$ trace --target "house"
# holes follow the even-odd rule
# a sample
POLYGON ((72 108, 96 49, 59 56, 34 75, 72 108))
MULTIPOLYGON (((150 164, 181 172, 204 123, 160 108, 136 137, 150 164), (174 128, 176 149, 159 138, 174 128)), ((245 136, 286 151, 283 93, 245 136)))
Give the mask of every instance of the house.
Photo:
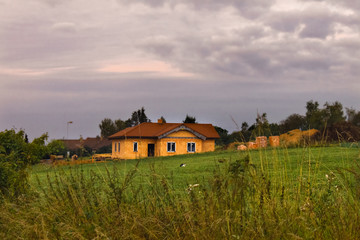
POLYGON ((164 123, 159 119, 157 123, 143 123, 136 126, 127 128, 108 137, 112 142, 112 158, 127 159, 134 159, 155 156, 169 156, 181 154, 196 153, 215 151, 215 139, 220 138, 214 127, 210 124, 184 123, 164 123))

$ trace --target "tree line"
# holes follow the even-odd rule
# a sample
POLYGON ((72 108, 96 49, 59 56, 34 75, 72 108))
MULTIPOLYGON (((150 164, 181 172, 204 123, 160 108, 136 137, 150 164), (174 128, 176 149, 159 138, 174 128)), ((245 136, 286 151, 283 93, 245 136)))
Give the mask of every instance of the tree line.
MULTIPOLYGON (((264 136, 279 135, 295 129, 305 130, 312 129, 316 129, 322 132, 326 132, 327 140, 336 140, 337 135, 336 132, 349 132, 352 136, 353 140, 360 141, 360 112, 353 108, 344 108, 342 104, 338 101, 332 103, 326 102, 321 108, 318 101, 311 100, 305 103, 306 113, 303 115, 296 113, 290 115, 285 119, 277 123, 270 123, 267 118, 267 113, 258 113, 253 124, 250 125, 246 122, 242 122, 241 126, 237 126, 238 130, 230 133, 225 129, 218 126, 214 126, 221 138, 215 141, 217 145, 226 145, 235 141, 247 141, 254 140, 256 136, 264 136)), ((102 137, 107 137, 128 127, 132 127, 144 122, 152 122, 146 115, 144 106, 131 114, 131 117, 126 120, 118 119, 113 121, 109 118, 103 119, 99 125, 102 137)), ((182 123, 196 123, 196 117, 187 114, 182 123)), ((161 116, 162 122, 166 122, 165 118, 161 116)))
POLYGON ((118 119, 117 119, 113 121, 112 119, 108 118, 103 119, 99 125, 101 137, 105 138, 117 132, 129 127, 135 126, 141 123, 147 122, 151 122, 151 120, 146 116, 144 107, 142 107, 142 108, 135 111, 131 114, 131 117, 126 120, 118 119))
MULTIPOLYGON (((101 137, 106 138, 115 133, 129 127, 132 127, 145 122, 151 122, 151 121, 147 116, 145 112, 145 108, 143 107, 131 113, 131 117, 126 120, 119 119, 113 120, 109 118, 107 118, 103 119, 99 125, 101 137)), ((185 120, 184 118, 183 123, 196 123, 196 118, 192 116, 188 115, 186 115, 185 120)), ((164 124, 165 122, 166 124, 166 119, 162 116, 160 118, 164 124)))
POLYGON ((326 102, 321 108, 318 101, 309 100, 311 101, 306 102, 306 111, 305 115, 295 113, 290 115, 285 119, 277 123, 269 123, 266 113, 258 114, 253 124, 249 126, 248 122, 243 122, 240 127, 237 128, 240 129, 229 134, 227 130, 219 127, 215 127, 221 137, 216 143, 223 146, 235 141, 241 141, 246 142, 252 140, 257 136, 264 136, 279 135, 295 129, 305 130, 312 129, 316 129, 323 133, 327 141, 335 141, 339 139, 339 134, 343 133, 347 135, 347 141, 360 141, 360 112, 353 108, 344 108, 342 104, 338 101, 332 103, 326 102))

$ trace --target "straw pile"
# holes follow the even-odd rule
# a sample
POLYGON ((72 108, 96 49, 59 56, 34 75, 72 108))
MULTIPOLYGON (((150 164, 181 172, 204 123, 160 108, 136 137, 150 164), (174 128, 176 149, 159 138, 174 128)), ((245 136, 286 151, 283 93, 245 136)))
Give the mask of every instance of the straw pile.
POLYGON ((229 143, 226 147, 226 149, 230 149, 228 150, 232 149, 230 150, 236 149, 234 150, 238 149, 238 145, 239 146, 244 143, 238 142, 237 141, 235 142, 229 143))
POLYGON ((269 145, 272 147, 276 147, 280 146, 280 137, 278 136, 269 136, 269 145))
POLYGON ((237 149, 238 150, 243 151, 247 150, 247 147, 243 144, 242 144, 238 146, 237 149))
POLYGON ((260 137, 256 137, 256 144, 258 148, 266 148, 267 146, 267 137, 265 136, 258 136, 260 137))
POLYGON ((315 129, 311 129, 306 131, 302 131, 298 129, 296 129, 280 135, 280 141, 282 145, 287 146, 297 146, 304 142, 309 140, 314 136, 319 133, 319 131, 315 129))
POLYGON ((255 142, 247 142, 246 145, 247 143, 247 148, 250 149, 257 149, 258 146, 257 145, 255 142))

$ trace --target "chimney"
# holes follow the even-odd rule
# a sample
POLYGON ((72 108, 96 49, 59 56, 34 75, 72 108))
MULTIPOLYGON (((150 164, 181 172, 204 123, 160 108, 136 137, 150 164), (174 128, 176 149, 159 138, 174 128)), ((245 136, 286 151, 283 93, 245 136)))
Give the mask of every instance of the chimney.
POLYGON ((159 119, 158 120, 158 124, 163 124, 163 120, 161 118, 159 119))

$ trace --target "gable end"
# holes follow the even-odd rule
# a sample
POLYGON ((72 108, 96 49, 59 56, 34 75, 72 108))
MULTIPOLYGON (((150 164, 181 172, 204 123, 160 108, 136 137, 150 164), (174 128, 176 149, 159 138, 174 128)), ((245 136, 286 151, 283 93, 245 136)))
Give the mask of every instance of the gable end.
POLYGON ((180 126, 175 128, 170 131, 163 134, 159 136, 159 139, 164 138, 170 134, 176 132, 183 130, 189 131, 190 132, 196 136, 197 137, 203 140, 206 140, 206 137, 203 135, 183 125, 180 126))

